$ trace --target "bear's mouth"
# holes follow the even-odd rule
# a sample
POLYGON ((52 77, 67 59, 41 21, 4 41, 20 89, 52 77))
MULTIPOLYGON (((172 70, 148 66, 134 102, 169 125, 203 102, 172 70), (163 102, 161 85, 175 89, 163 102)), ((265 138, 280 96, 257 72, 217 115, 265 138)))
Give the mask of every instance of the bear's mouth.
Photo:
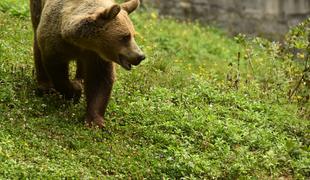
POLYGON ((127 70, 131 70, 132 69, 132 65, 125 56, 124 56, 120 54, 119 57, 119 63, 123 68, 127 70))

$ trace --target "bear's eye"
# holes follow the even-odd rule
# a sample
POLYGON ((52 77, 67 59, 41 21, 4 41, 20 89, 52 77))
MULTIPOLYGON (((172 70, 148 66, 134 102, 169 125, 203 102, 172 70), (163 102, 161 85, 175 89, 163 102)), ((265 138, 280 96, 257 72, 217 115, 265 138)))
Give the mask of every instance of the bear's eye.
POLYGON ((126 42, 125 43, 130 41, 131 37, 131 35, 129 34, 124 36, 121 38, 121 39, 122 42, 126 42))

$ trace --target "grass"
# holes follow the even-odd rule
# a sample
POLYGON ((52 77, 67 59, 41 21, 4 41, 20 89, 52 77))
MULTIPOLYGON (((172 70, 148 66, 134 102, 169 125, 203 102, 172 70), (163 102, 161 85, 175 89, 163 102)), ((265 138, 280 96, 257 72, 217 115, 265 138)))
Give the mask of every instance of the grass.
MULTIPOLYGON (((27 7, 27 1, 13 1, 5 0, 0 2, 0 163, 0 179, 25 178, 33 179, 38 178, 108 178, 160 179, 164 178, 207 179, 219 178, 236 179, 274 179, 280 178, 308 179, 310 174, 309 133, 309 120, 300 116, 298 103, 288 102, 284 91, 275 83, 271 83, 268 90, 264 90, 259 83, 240 82, 237 90, 225 79, 231 68, 229 64, 236 65, 238 51, 245 55, 248 51, 233 39, 227 37, 220 31, 211 27, 203 27, 196 23, 181 23, 169 18, 165 19, 158 18, 156 13, 141 12, 135 14, 132 18, 139 33, 138 40, 148 57, 144 63, 130 72, 118 68, 118 78, 113 91, 113 96, 109 105, 106 117, 106 130, 87 129, 83 122, 85 107, 85 98, 78 104, 66 102, 56 96, 37 97, 34 91, 36 86, 33 74, 32 45, 32 32, 27 7)), ((282 62, 271 59, 265 52, 255 49, 251 51, 257 80, 270 77, 271 66, 280 69, 282 62)), ((243 79, 249 74, 245 57, 240 63, 240 71, 243 79)))

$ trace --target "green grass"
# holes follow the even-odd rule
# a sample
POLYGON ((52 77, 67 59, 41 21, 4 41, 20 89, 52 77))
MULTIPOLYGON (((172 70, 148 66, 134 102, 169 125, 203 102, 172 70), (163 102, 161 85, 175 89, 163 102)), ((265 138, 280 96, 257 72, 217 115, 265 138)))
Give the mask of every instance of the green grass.
MULTIPOLYGON (((22 10, 14 14, 15 9, 22 9, 28 5, 26 0, 19 2, 4 0, 0 4, 0 178, 72 178, 117 178, 152 179, 173 178, 200 179, 222 178, 233 179, 240 178, 250 179, 285 178, 308 179, 310 174, 309 133, 309 120, 300 115, 298 103, 293 102, 289 103, 282 87, 272 82, 265 91, 260 82, 270 77, 272 68, 281 69, 282 62, 276 61, 270 62, 270 57, 262 51, 254 49, 253 62, 257 81, 245 82, 245 76, 249 75, 244 57, 239 68, 243 79, 236 90, 226 78, 231 69, 229 63, 236 65, 238 52, 246 53, 242 46, 216 29, 209 27, 203 27, 196 23, 181 23, 171 19, 159 19, 155 13, 142 12, 135 14, 132 18, 140 35, 138 39, 148 58, 144 63, 130 72, 118 68, 118 75, 106 116, 106 127, 104 131, 85 128, 83 121, 85 106, 85 98, 78 104, 64 101, 56 96, 37 97, 34 91, 36 86, 33 74, 32 45, 32 33, 29 15, 22 10)), ((275 75, 275 80, 282 80, 281 76, 275 75)))

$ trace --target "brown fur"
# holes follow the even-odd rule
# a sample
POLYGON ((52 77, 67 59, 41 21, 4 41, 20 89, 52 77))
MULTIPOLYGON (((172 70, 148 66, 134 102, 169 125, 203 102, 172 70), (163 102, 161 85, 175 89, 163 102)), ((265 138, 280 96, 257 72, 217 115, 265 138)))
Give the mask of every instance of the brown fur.
POLYGON ((83 77, 85 81, 85 90, 87 101, 87 107, 86 120, 90 125, 93 124, 103 128, 103 118, 111 93, 114 80, 114 62, 130 71, 132 65, 138 65, 145 57, 134 40, 135 32, 133 25, 128 16, 128 14, 134 11, 139 5, 139 0, 131 0, 119 5, 112 0, 30 0, 31 14, 34 31, 34 55, 37 79, 40 89, 44 91, 53 87, 62 94, 65 98, 79 100, 82 87, 80 81, 83 77), (73 81, 69 80, 68 69, 69 60, 77 59, 77 67, 76 80, 73 81))

